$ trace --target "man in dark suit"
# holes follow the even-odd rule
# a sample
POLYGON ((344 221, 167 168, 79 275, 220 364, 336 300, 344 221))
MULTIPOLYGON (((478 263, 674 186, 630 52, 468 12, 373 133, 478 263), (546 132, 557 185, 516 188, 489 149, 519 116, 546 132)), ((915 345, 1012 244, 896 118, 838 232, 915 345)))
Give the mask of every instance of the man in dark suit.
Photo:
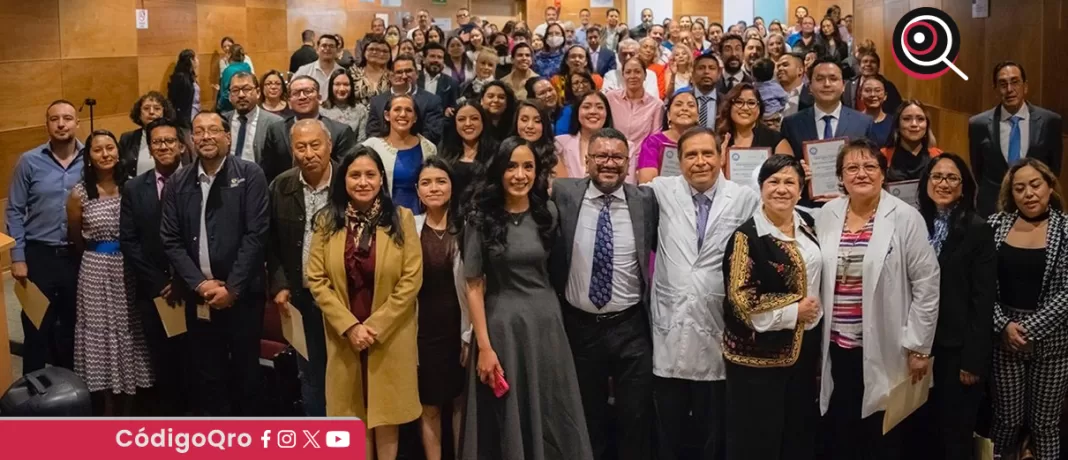
POLYGON ((302 315, 309 358, 298 357, 305 414, 314 417, 325 417, 325 377, 326 357, 324 327, 321 313, 305 283, 304 271, 313 230, 314 215, 328 204, 332 171, 331 155, 332 145, 325 125, 318 120, 306 119, 296 122, 292 130, 291 144, 298 166, 279 175, 269 186, 269 210, 270 228, 267 246, 267 262, 270 294, 282 315, 289 316, 289 305, 295 307, 302 315))
POLYGON ((805 69, 804 62, 804 56, 798 53, 786 53, 780 57, 776 63, 776 78, 788 95, 787 106, 782 115, 788 116, 811 107, 815 104, 812 94, 807 85, 804 84, 805 69))
POLYGON ((252 162, 227 155, 231 142, 229 125, 218 113, 202 112, 193 119, 193 136, 198 160, 173 175, 165 189, 160 232, 164 249, 181 285, 186 307, 193 413, 199 416, 257 415, 259 387, 259 347, 265 302, 264 286, 264 250, 269 222, 267 215, 267 183, 262 170, 252 162))
POLYGON ((294 74, 301 67, 307 64, 314 62, 318 59, 318 55, 315 49, 316 37, 314 30, 306 29, 301 34, 302 45, 298 50, 294 52, 290 59, 289 72, 294 74))
POLYGON ((416 85, 419 89, 438 96, 444 107, 444 114, 447 118, 452 116, 456 108, 459 95, 459 84, 450 76, 443 72, 446 52, 443 46, 435 42, 430 42, 423 47, 423 71, 419 73, 416 85))
POLYGON ((319 89, 318 82, 309 76, 299 76, 292 79, 289 88, 289 105, 296 115, 285 119, 283 123, 275 123, 269 126, 266 134, 262 156, 259 162, 267 180, 271 181, 280 174, 293 166, 294 162, 290 146, 290 131, 297 119, 319 119, 329 128, 333 149, 333 161, 337 161, 356 144, 356 135, 350 127, 320 114, 319 89))
POLYGON ((694 91, 698 104, 698 126, 714 129, 718 105, 718 101, 722 100, 726 97, 720 90, 722 68, 716 55, 711 52, 705 52, 695 58, 694 67, 691 77, 691 85, 680 89, 675 92, 694 91))
POLYGON ((616 458, 622 460, 651 458, 653 361, 647 308, 650 291, 649 268, 650 253, 655 247, 659 212, 652 190, 623 183, 628 171, 628 143, 623 133, 607 127, 591 136, 587 165, 590 176, 585 179, 556 179, 553 188, 553 200, 559 209, 561 234, 551 253, 552 279, 564 312, 564 322, 571 346, 595 459, 616 458), (615 406, 608 406, 608 382, 611 377, 614 384, 615 406), (616 432, 612 436, 607 431, 610 419, 615 419, 616 432), (610 446, 608 439, 616 439, 616 446, 610 446))
POLYGON ((146 341, 148 345, 155 382, 152 397, 146 399, 148 412, 157 416, 183 416, 187 410, 186 359, 184 335, 168 338, 154 301, 161 296, 174 308, 182 308, 182 295, 163 246, 160 234, 162 193, 165 184, 180 167, 185 147, 176 123, 164 118, 150 123, 146 130, 155 168, 127 181, 122 192, 120 223, 120 244, 125 260, 136 280, 136 304, 141 314, 146 341))
POLYGON ((253 74, 246 72, 240 72, 231 77, 229 99, 235 110, 221 113, 223 117, 227 119, 235 133, 229 154, 260 164, 267 133, 272 124, 284 122, 281 117, 260 108, 260 86, 258 78, 253 74))
POLYGON ((595 74, 603 76, 616 69, 616 57, 613 51, 603 46, 601 41, 602 31, 600 26, 594 25, 589 28, 586 33, 586 37, 590 55, 590 61, 595 74))
POLYGON ((370 110, 367 128, 368 136, 384 136, 389 127, 385 125, 384 118, 385 108, 395 94, 410 94, 415 100, 417 115, 422 118, 422 132, 416 133, 422 135, 436 145, 441 140, 445 123, 442 100, 436 95, 423 90, 415 84, 417 74, 414 56, 403 54, 393 60, 391 71, 391 82, 392 86, 390 92, 380 94, 372 98, 370 102, 370 110))
POLYGON ((1063 151, 1063 127, 1061 115, 1027 102, 1028 87, 1026 73, 1022 65, 1008 60, 996 65, 993 74, 993 82, 1001 98, 1001 105, 973 117, 969 121, 969 140, 971 165, 978 184, 977 211, 984 217, 995 212, 1001 182, 1011 164, 1025 157, 1035 158, 1047 164, 1055 175, 1060 175, 1063 151))
POLYGON ((744 60, 744 39, 739 35, 729 34, 723 36, 720 42, 719 49, 723 65, 722 77, 718 85, 718 91, 725 94, 736 84, 744 82, 753 83, 754 81, 753 77, 745 71, 743 64, 744 60))
MULTIPOLYGON (((844 83, 840 64, 832 58, 819 57, 808 71, 809 81, 809 89, 814 99, 814 106, 784 118, 780 132, 790 145, 796 158, 804 159, 804 142, 830 139, 842 137, 851 140, 866 138, 870 140, 876 139, 873 130, 874 120, 869 116, 846 107, 841 100, 844 83)), ((802 192, 801 206, 819 206, 839 195, 832 194, 809 197, 807 186, 802 192)))

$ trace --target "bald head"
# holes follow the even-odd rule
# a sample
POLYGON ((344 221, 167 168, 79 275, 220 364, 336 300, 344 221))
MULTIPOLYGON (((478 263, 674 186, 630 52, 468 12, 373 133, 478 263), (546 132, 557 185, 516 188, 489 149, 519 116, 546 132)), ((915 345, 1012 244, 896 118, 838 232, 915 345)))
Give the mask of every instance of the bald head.
POLYGON ((301 170, 306 182, 315 185, 319 184, 324 175, 330 168, 330 160, 333 147, 329 131, 325 124, 318 119, 303 119, 295 122, 290 131, 291 149, 297 163, 301 170))

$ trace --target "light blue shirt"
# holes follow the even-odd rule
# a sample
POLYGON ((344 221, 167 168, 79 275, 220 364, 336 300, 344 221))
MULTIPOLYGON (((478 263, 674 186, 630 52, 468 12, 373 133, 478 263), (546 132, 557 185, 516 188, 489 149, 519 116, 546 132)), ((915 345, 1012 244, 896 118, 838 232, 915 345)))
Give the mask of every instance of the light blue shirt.
POLYGON ((12 177, 6 211, 6 221, 7 233, 16 241, 10 255, 13 262, 25 262, 25 249, 27 241, 56 246, 67 244, 67 223, 66 204, 71 190, 83 177, 82 143, 76 141, 76 153, 66 169, 54 158, 49 142, 21 154, 12 177))

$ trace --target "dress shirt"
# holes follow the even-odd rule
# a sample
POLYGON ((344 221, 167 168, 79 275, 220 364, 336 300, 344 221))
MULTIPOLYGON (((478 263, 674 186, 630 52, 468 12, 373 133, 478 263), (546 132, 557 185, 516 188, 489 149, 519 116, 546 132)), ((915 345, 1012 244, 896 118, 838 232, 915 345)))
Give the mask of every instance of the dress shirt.
MULTIPOLYGON (((602 47, 595 48, 588 48, 588 52, 591 64, 594 70, 598 69, 599 59, 599 52, 602 47)), ((577 30, 576 32, 576 38, 577 36, 577 30)), ((585 40, 582 41, 585 42, 585 40)))
POLYGON ((1029 122, 1030 118, 1028 105, 1023 104, 1018 112, 1014 114, 1010 113, 1004 106, 1001 107, 1000 116, 1000 145, 1003 156, 1008 160, 1009 142, 1012 126, 1009 120, 1014 115, 1022 118, 1018 123, 1020 134, 1020 159, 1026 158, 1029 144, 1029 122))
MULTIPOLYGON (((625 83, 622 74, 622 65, 619 64, 617 57, 617 68, 604 75, 601 91, 605 93, 615 89, 620 89, 625 87, 625 83)), ((643 83, 643 87, 647 93, 655 97, 659 98, 659 91, 657 77, 655 73, 647 69, 645 80, 643 83)))
MULTIPOLYGON (((795 239, 786 235, 768 219, 763 209, 759 209, 754 215, 757 233, 761 236, 770 235, 777 240, 796 243, 796 247, 803 259, 805 266, 807 286, 807 291, 810 297, 818 298, 821 289, 822 257, 819 246, 814 238, 801 230, 802 219, 798 213, 794 212, 793 220, 795 239)), ((752 314, 750 318, 754 329, 758 332, 795 329, 799 307, 799 302, 794 302, 782 308, 766 312, 752 314)), ((823 315, 823 308, 817 308, 817 320, 804 325, 806 330, 811 330, 816 327, 823 315)))
POLYGON ((543 23, 539 25, 534 29, 534 35, 536 35, 540 36, 544 38, 545 35, 547 31, 548 23, 543 23))
POLYGON ((83 165, 82 152, 85 146, 76 140, 76 152, 66 168, 60 165, 53 155, 50 143, 46 143, 22 154, 19 158, 11 181, 6 212, 6 225, 8 234, 16 240, 11 252, 12 262, 24 262, 26 241, 31 241, 55 246, 67 244, 67 222, 66 205, 71 190, 83 177, 83 165))
POLYGON ((155 168, 155 162, 152 156, 149 148, 147 131, 143 130, 137 157, 136 168, 136 175, 142 174, 155 168))
POLYGON ((155 172, 157 193, 158 199, 162 200, 162 192, 164 188, 166 181, 169 177, 162 175, 157 169, 155 172))
POLYGON ((574 29, 574 34, 575 44, 583 45, 587 45, 587 32, 588 26, 581 26, 574 29))
POLYGON ((336 69, 340 68, 335 61, 329 72, 321 67, 321 61, 317 60, 316 61, 305 65, 299 68, 293 77, 302 76, 306 75, 311 77, 319 83, 319 88, 320 102, 325 101, 330 93, 330 89, 328 85, 330 76, 336 69))
POLYGON ((604 314, 622 311, 640 302, 641 298, 641 285, 639 275, 639 268, 632 224, 625 194, 621 186, 611 193, 612 199, 609 209, 609 213, 612 226, 612 281, 611 298, 603 308, 598 309, 589 298, 598 221, 605 195, 590 182, 580 208, 572 251, 572 260, 565 295, 569 304, 588 313, 597 314, 604 314))
POLYGON ((832 136, 837 132, 837 129, 840 119, 842 104, 839 102, 836 107, 832 112, 824 112, 817 106, 813 106, 816 126, 817 135, 819 140, 824 140, 825 121, 823 120, 823 116, 830 115, 834 118, 830 119, 832 136))
POLYGON ((424 84, 422 89, 432 94, 437 94, 438 83, 440 80, 441 73, 440 72, 436 75, 432 76, 428 72, 424 71, 424 84))
POLYGON ((218 173, 225 164, 225 156, 222 163, 214 174, 209 176, 205 171, 202 163, 198 163, 198 179, 202 193, 200 219, 199 242, 199 262, 202 274, 208 279, 214 279, 211 269, 209 250, 209 242, 206 225, 206 207, 211 187, 218 173))
POLYGON ((672 53, 671 49, 662 45, 659 47, 660 53, 658 60, 658 63, 666 66, 671 60, 672 53))
MULTIPOLYGON (((327 205, 329 200, 329 178, 332 177, 332 164, 325 175, 327 179, 323 185, 317 188, 308 183, 305 179, 303 173, 297 175, 302 186, 305 210, 303 239, 302 250, 302 267, 307 265, 309 256, 312 236, 314 232, 313 229, 314 217, 316 213, 327 205)), ((303 286, 307 287, 307 282, 305 278, 303 286)))
POLYGON ((641 99, 633 100, 627 98, 626 90, 622 88, 605 93, 608 100, 613 117, 614 127, 626 136, 629 144, 629 169, 626 181, 635 185, 637 180, 636 171, 638 160, 638 153, 645 138, 652 134, 659 132, 662 125, 663 103, 655 96, 645 91, 641 99))
POLYGON ((260 112, 259 106, 255 106, 246 116, 249 125, 246 131, 245 141, 241 152, 236 152, 237 144, 237 134, 241 127, 240 119, 241 115, 235 110, 232 116, 231 123, 231 131, 233 138, 230 149, 230 155, 239 157, 251 162, 258 163, 255 153, 255 133, 260 112))
POLYGON ((745 78, 745 74, 744 65, 737 73, 731 74, 724 73, 723 77, 726 87, 733 88, 733 85, 743 82, 745 78), (733 82, 731 81, 733 78, 733 82))
POLYGON ((799 108, 799 101, 801 93, 803 86, 799 84, 795 89, 791 91, 787 91, 787 105, 783 112, 783 117, 788 116, 793 114, 797 112, 799 108))
POLYGON ((617 50, 618 46, 619 39, 615 29, 618 25, 614 27, 607 25, 602 29, 602 46, 614 52, 617 50))
MULTIPOLYGON (((707 93, 703 93, 695 86, 693 86, 694 93, 698 100, 703 97, 709 97, 711 98, 707 103, 711 104, 707 111, 706 126, 704 127, 715 129, 715 123, 718 106, 718 93, 716 87, 713 87, 712 90, 707 93)), ((700 105, 697 109, 700 110, 700 105)))

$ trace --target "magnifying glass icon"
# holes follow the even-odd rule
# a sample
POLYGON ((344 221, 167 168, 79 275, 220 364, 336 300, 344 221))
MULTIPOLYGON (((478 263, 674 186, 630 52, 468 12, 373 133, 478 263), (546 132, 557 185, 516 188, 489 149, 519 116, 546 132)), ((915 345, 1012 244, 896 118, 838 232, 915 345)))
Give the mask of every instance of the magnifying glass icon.
MULTIPOLYGON (((945 64, 950 69, 966 81, 970 78, 948 58, 953 51, 954 29, 939 17, 932 15, 920 15, 910 20, 904 27, 905 33, 901 33, 901 50, 907 60, 918 66, 929 67, 945 64), (944 52, 936 59, 927 61, 921 60, 914 56, 911 48, 908 43, 908 35, 913 25, 922 21, 929 21, 938 24, 946 32, 945 36, 947 41, 944 52)), ((930 24, 925 22, 920 26, 925 26, 931 30, 931 40, 934 41, 938 35, 930 24)), ((918 42, 922 43, 926 39, 922 33, 916 33, 913 38, 918 42)), ((928 49, 934 49, 934 43, 933 42, 928 49)))

